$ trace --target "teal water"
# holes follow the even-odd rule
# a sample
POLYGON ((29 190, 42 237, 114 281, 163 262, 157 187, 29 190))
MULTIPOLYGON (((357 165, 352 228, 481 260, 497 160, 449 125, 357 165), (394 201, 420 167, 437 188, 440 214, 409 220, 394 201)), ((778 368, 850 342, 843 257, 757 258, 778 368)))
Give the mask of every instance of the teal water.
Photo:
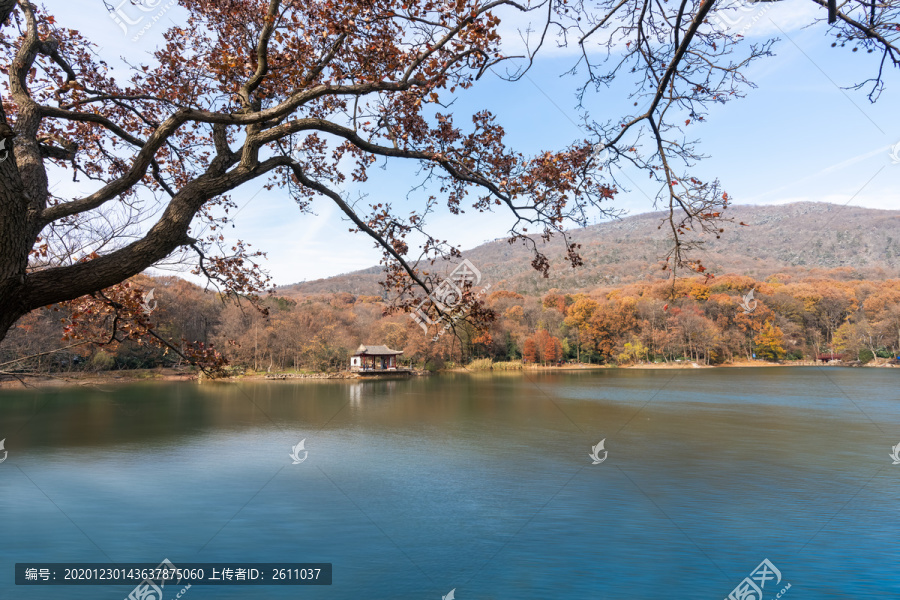
POLYGON ((14 586, 13 564, 29 562, 291 562, 333 562, 333 585, 318 587, 192 587, 183 598, 439 599, 455 588, 455 599, 605 599, 724 598, 766 558, 782 573, 781 583, 767 582, 763 597, 770 600, 789 582, 784 598, 900 598, 900 465, 892 465, 891 448, 900 442, 900 369, 759 368, 755 369, 621 370, 547 374, 447 375, 407 380, 185 384, 181 383, 0 392, 0 439, 6 437, 7 460, 0 465, 0 599, 123 599, 134 586, 14 586), (602 438, 609 458, 594 466, 588 454, 602 438), (302 438, 309 458, 296 466, 288 454, 302 438))

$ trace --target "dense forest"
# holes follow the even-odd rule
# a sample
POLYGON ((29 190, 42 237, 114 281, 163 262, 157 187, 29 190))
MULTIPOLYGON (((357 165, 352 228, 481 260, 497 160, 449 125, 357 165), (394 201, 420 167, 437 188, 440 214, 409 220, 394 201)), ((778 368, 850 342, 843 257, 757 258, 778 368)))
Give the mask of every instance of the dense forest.
POLYGON ((555 289, 536 297, 499 289, 484 296, 484 303, 497 316, 486 331, 478 331, 460 319, 456 330, 434 341, 407 314, 389 314, 381 296, 338 293, 286 297, 275 294, 261 301, 267 315, 248 304, 223 303, 221 297, 177 277, 135 277, 131 283, 143 290, 154 290, 153 310, 149 316, 158 343, 128 339, 108 343, 102 322, 93 324, 94 336, 71 337, 71 315, 56 306, 27 314, 0 347, 2 370, 9 372, 129 369, 186 364, 179 352, 189 344, 215 348, 228 369, 325 371, 346 369, 350 354, 361 344, 382 344, 404 351, 403 364, 432 369, 482 359, 554 364, 563 361, 615 364, 685 360, 714 365, 754 358, 775 361, 813 360, 826 354, 861 362, 900 356, 900 280, 856 280, 850 268, 839 268, 817 276, 772 275, 763 281, 736 275, 678 280, 638 283, 574 294, 555 289), (753 301, 744 301, 752 289, 753 301))

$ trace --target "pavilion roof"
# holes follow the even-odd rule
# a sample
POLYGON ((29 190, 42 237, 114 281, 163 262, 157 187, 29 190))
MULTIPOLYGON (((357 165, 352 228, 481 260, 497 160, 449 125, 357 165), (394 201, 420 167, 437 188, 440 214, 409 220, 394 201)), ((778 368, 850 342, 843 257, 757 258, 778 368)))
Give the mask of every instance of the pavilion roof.
POLYGON ((380 356, 399 355, 403 353, 403 351, 393 350, 383 345, 361 345, 356 351, 353 356, 367 355, 372 356, 380 356))

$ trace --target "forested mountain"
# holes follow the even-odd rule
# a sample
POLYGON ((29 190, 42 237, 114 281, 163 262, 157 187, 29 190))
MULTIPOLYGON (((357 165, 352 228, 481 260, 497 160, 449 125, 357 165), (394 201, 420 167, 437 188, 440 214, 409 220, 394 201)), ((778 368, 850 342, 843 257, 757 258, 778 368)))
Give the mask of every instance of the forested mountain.
MULTIPOLYGON (((815 274, 816 269, 830 270, 845 266, 849 278, 884 279, 900 276, 900 210, 881 210, 823 203, 802 202, 782 205, 729 207, 727 214, 734 220, 719 240, 705 235, 706 244, 700 255, 705 266, 714 274, 731 273, 762 279, 777 273, 798 275, 815 274)), ((543 248, 553 264, 549 278, 545 279, 530 267, 531 256, 524 244, 510 245, 504 240, 497 240, 463 252, 463 256, 474 263, 494 289, 504 289, 527 295, 540 294, 554 288, 569 292, 588 291, 601 287, 667 278, 660 266, 669 247, 665 228, 657 229, 665 213, 655 211, 572 231, 572 239, 582 245, 583 267, 573 269, 564 260, 564 247, 558 238, 543 248)), ((381 268, 375 267, 362 271, 281 287, 279 295, 347 292, 355 294, 380 294, 381 268)))

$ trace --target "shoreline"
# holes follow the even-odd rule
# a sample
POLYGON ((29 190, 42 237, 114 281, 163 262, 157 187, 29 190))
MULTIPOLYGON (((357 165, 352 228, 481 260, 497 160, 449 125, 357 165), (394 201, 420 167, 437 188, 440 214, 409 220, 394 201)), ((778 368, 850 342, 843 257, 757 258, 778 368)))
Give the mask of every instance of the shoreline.
MULTIPOLYGON (((350 372, 313 373, 278 372, 235 375, 213 380, 200 377, 196 370, 165 368, 91 373, 82 372, 57 374, 23 375, 21 380, 9 375, 0 380, 0 390, 66 387, 91 387, 103 385, 182 381, 195 381, 203 383, 219 382, 236 383, 243 381, 322 381, 376 379, 362 377, 350 372)), ((502 370, 476 370, 460 367, 431 372, 416 370, 398 377, 417 377, 443 373, 492 374, 523 374, 527 372, 563 372, 619 369, 638 370, 703 369, 730 368, 801 367, 897 368, 898 364, 890 364, 884 359, 865 364, 842 363, 836 364, 807 361, 776 362, 758 361, 739 361, 717 365, 706 365, 693 362, 670 363, 640 363, 629 365, 568 364, 559 366, 528 365, 522 369, 502 370)), ((384 377, 391 380, 396 377, 384 377)))

